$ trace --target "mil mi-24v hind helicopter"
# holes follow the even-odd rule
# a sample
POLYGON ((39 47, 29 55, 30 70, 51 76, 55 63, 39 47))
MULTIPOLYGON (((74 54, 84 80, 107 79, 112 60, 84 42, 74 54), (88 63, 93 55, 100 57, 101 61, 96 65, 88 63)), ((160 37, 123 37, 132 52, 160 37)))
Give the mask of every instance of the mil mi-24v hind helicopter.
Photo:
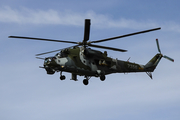
POLYGON ((142 65, 138 64, 111 58, 107 56, 107 52, 105 51, 103 52, 91 49, 89 46, 93 47, 100 48, 117 51, 121 52, 125 52, 128 50, 126 50, 104 46, 96 45, 92 43, 98 43, 112 40, 116 39, 130 36, 149 32, 157 30, 158 30, 162 29, 160 28, 151 29, 147 30, 133 33, 119 36, 100 40, 92 41, 87 41, 89 40, 90 30, 90 19, 85 19, 84 38, 82 42, 67 41, 61 40, 57 40, 38 38, 27 37, 15 36, 9 36, 9 38, 16 38, 25 39, 38 40, 55 42, 59 42, 77 44, 74 46, 63 49, 60 49, 52 51, 39 54, 35 55, 38 56, 59 51, 61 51, 55 55, 56 56, 44 58, 40 58, 40 59, 44 59, 44 66, 39 68, 44 68, 47 72, 47 74, 53 74, 56 72, 60 72, 60 79, 64 81, 65 77, 62 73, 63 72, 68 72, 72 74, 72 80, 77 81, 77 75, 86 77, 83 81, 84 85, 88 85, 90 77, 99 77, 101 81, 104 81, 106 77, 105 76, 109 74, 116 73, 121 73, 142 72, 146 72, 152 80, 152 76, 151 72, 153 72, 161 59, 163 57, 173 62, 175 61, 171 58, 167 56, 161 54, 161 51, 159 45, 158 39, 156 39, 157 46, 159 53, 154 56, 146 65, 142 65))

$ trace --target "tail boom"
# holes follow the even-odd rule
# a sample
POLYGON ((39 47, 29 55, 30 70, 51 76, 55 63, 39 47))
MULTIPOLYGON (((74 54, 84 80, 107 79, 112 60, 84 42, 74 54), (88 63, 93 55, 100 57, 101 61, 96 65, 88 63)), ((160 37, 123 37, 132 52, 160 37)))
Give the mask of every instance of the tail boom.
POLYGON ((133 63, 126 61, 117 60, 117 65, 116 63, 117 68, 117 72, 121 73, 125 73, 128 72, 126 73, 137 72, 153 72, 158 64, 162 57, 162 55, 160 54, 156 54, 146 65, 142 65, 134 63, 133 63))

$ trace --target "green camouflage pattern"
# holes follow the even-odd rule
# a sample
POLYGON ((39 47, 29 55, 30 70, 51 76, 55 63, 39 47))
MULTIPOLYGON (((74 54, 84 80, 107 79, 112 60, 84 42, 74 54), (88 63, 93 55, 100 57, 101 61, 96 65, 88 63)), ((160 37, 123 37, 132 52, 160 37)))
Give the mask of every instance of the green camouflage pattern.
MULTIPOLYGON (((49 57, 45 59, 44 63, 44 67, 46 70, 48 74, 53 74, 56 72, 68 72, 73 74, 73 76, 77 76, 78 75, 88 77, 99 77, 114 73, 123 73, 142 72, 153 72, 156 67, 163 56, 160 54, 156 54, 146 65, 142 65, 134 63, 128 61, 124 61, 116 59, 111 58, 107 56, 107 52, 106 51, 103 53, 99 51, 88 48, 80 47, 72 47, 74 48, 70 48, 63 50, 59 53, 58 53, 53 57, 49 57)), ((74 80, 78 80, 73 78, 72 78, 74 80)))

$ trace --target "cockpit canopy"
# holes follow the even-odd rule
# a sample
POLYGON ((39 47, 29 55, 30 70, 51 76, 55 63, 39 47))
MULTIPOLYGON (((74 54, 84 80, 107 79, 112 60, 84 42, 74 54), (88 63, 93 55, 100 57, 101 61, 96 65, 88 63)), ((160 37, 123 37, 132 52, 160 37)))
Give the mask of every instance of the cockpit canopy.
POLYGON ((66 57, 68 56, 69 52, 69 51, 70 50, 67 49, 63 50, 56 54, 55 57, 61 58, 66 57))

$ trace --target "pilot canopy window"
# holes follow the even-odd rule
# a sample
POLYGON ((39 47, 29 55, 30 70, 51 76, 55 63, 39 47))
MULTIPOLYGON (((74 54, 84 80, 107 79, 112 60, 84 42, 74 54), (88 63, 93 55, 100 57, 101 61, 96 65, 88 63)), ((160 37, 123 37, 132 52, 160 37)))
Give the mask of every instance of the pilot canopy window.
POLYGON ((68 54, 62 51, 61 52, 56 54, 55 56, 57 56, 59 58, 67 57, 68 55, 68 54))

